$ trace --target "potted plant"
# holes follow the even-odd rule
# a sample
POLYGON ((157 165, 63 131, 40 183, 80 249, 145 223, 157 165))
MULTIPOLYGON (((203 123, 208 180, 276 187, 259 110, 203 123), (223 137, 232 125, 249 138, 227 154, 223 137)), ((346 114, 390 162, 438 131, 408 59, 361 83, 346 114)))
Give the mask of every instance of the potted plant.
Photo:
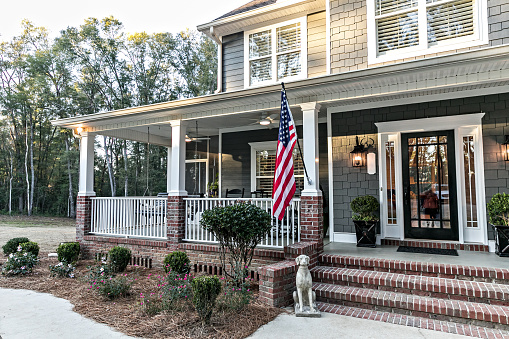
POLYGON ((509 194, 503 193, 496 193, 487 204, 489 216, 489 221, 493 228, 495 233, 496 249, 496 254, 502 257, 509 257, 509 194))
POLYGON ((350 206, 354 214, 353 214, 352 218, 355 225, 357 241, 357 247, 376 247, 376 233, 380 219, 376 213, 379 208, 379 202, 375 197, 368 195, 356 197, 350 204, 350 206))
POLYGON ((209 197, 217 197, 218 195, 218 174, 216 174, 216 177, 214 181, 208 184, 208 193, 209 197))

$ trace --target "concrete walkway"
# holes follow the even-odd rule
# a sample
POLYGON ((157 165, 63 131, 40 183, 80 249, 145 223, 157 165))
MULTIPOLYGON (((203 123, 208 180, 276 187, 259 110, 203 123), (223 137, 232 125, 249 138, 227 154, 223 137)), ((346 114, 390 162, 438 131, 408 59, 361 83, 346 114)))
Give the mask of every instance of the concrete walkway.
POLYGON ((342 338, 383 339, 407 338, 453 339, 470 338, 465 336, 415 328, 376 321, 361 319, 322 312, 322 318, 298 318, 291 314, 283 314, 279 316, 273 321, 260 328, 249 339, 270 339, 274 338, 283 339, 311 338, 330 339, 342 338))
MULTIPOLYGON (((0 288, 0 339, 23 339, 42 338, 46 339, 75 338, 79 339, 106 338, 110 339, 123 338, 133 338, 120 333, 107 326, 86 318, 73 311, 73 305, 68 301, 48 294, 25 290, 6 289, 0 288)), ((262 327, 249 338, 257 339, 270 338, 287 339, 304 338, 361 338, 392 339, 396 337, 410 338, 457 339, 466 337, 455 335, 374 321, 366 320, 326 313, 322 313, 322 317, 318 319, 304 318, 297 318, 293 315, 283 314, 268 324, 262 327)))
POLYGON ((67 300, 55 297, 49 294, 25 290, 6 289, 0 288, 0 339, 55 339, 68 338, 91 339, 109 338, 114 339, 120 338, 124 339, 133 338, 117 332, 106 325, 98 323, 72 311, 73 305, 67 300))

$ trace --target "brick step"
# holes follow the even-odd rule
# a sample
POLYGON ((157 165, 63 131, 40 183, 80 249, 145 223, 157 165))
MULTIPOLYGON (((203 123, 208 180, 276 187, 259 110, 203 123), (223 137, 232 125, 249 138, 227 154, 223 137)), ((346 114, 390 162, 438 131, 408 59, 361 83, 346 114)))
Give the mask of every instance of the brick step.
POLYGON ((320 311, 363 319, 419 328, 424 329, 479 338, 496 338, 509 339, 509 332, 503 330, 483 327, 475 325, 444 321, 407 315, 381 311, 364 309, 355 307, 319 302, 316 303, 320 311))
POLYGON ((365 288, 439 298, 459 300, 486 303, 493 305, 509 306, 509 285, 481 282, 422 276, 400 274, 394 273, 361 270, 355 269, 318 266, 311 269, 314 282, 318 282, 331 284, 365 288))
POLYGON ((394 292, 353 287, 320 283, 313 283, 313 289, 316 293, 318 301, 349 306, 378 310, 386 312, 401 313, 414 316, 463 323, 467 322, 479 326, 509 330, 509 307, 456 300, 448 300, 394 292))
POLYGON ((360 257, 335 255, 331 254, 321 254, 319 257, 319 265, 323 266, 340 267, 394 273, 413 275, 432 276, 453 279, 469 280, 480 281, 503 284, 509 284, 509 269, 470 266, 451 264, 441 264, 425 262, 408 261, 360 257))

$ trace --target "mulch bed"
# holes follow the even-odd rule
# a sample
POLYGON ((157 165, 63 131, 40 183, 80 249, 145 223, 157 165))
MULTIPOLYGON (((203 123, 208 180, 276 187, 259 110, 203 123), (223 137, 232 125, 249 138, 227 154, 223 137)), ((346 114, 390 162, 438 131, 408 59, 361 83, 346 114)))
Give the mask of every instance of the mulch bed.
MULTIPOLYGON (((61 278, 50 277, 48 265, 57 263, 56 258, 49 259, 47 253, 39 253, 40 262, 32 274, 21 277, 10 277, 0 276, 0 287, 19 289, 27 289, 51 294, 69 301, 74 305, 74 310, 86 317, 110 326, 127 335, 146 338, 244 338, 250 335, 263 325, 270 322, 284 310, 267 306, 255 300, 241 311, 229 312, 215 312, 212 318, 210 326, 202 327, 199 318, 191 305, 188 310, 179 311, 163 312, 154 316, 145 315, 140 305, 140 293, 147 295, 155 291, 158 281, 157 276, 165 274, 162 269, 147 269, 128 266, 127 274, 136 277, 130 296, 111 301, 104 298, 94 291, 89 289, 89 285, 81 279, 88 265, 93 265, 95 261, 79 261, 76 272, 77 279, 61 278)), ((0 263, 6 262, 6 258, 0 258, 0 263)))

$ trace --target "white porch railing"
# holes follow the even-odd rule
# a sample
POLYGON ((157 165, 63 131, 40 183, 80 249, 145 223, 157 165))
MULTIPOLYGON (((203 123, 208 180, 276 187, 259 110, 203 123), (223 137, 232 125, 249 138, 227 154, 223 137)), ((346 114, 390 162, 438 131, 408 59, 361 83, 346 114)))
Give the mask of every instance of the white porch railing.
POLYGON ((92 197, 91 226, 91 234, 131 237, 167 239, 167 229, 166 225, 167 209, 167 198, 151 197, 92 197))
MULTIPOLYGON (((219 206, 231 205, 239 201, 245 202, 253 204, 270 213, 272 206, 272 199, 268 198, 185 198, 186 213, 185 228, 185 236, 184 240, 189 241, 198 242, 217 243, 217 241, 211 233, 203 229, 200 225, 201 214, 206 210, 219 206)), ((280 248, 300 241, 300 199, 293 199, 286 210, 284 219, 280 221, 276 218, 272 218, 272 228, 270 234, 258 245, 266 247, 280 248)))

